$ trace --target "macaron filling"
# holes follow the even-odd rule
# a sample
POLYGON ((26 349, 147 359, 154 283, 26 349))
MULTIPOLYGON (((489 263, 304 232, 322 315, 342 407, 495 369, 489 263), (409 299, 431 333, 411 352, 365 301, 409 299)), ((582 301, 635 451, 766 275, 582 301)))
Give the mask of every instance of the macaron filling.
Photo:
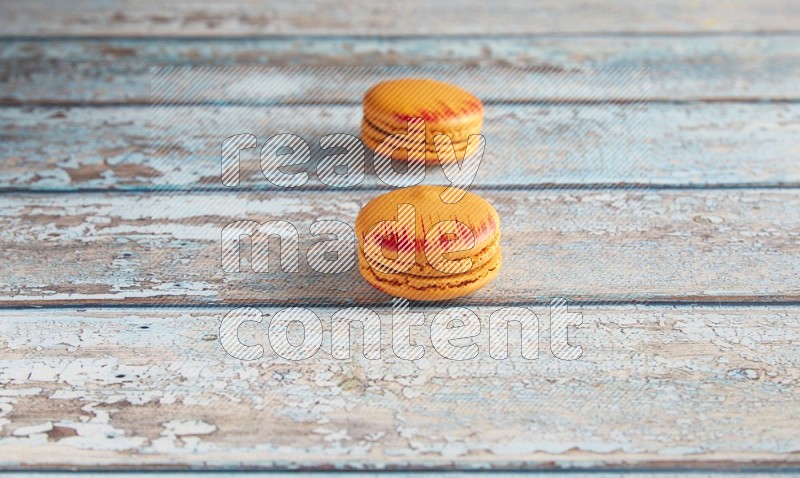
MULTIPOLYGON (((410 119, 419 118, 425 122, 425 161, 430 164, 439 160, 450 163, 454 160, 448 150, 444 159, 440 159, 433 139, 439 135, 449 136, 457 158, 462 158, 468 145, 469 136, 479 134, 483 122, 484 110, 482 102, 472 94, 454 85, 430 79, 418 78, 407 78, 383 82, 377 85, 367 92, 364 98, 363 118, 361 132, 364 143, 371 149, 375 149, 389 136, 403 134, 407 131, 410 119)), ((407 154, 403 148, 397 148, 391 154, 392 159, 407 160, 407 154)))
POLYGON ((444 202, 441 195, 448 187, 421 185, 396 190, 377 197, 364 207, 356 220, 356 232, 359 242, 358 252, 359 270, 367 281, 380 290, 396 296, 417 300, 441 300, 467 295, 486 285, 497 276, 502 260, 500 242, 499 218, 494 208, 481 197, 466 191, 459 201, 454 203, 444 202))
POLYGON ((368 263, 362 254, 359 254, 359 266, 364 270, 368 271, 379 281, 386 284, 397 286, 407 286, 419 290, 442 289, 448 289, 476 282, 500 266, 502 258, 501 254, 498 253, 485 263, 472 269, 468 272, 437 277, 411 274, 389 273, 384 273, 377 270, 368 263))
MULTIPOLYGON (((428 153, 437 153, 434 139, 437 135, 444 134, 450 138, 453 146, 456 150, 462 150, 467 147, 468 137, 459 138, 462 133, 456 134, 441 132, 426 132, 425 148, 428 153)), ((370 140, 376 145, 381 143, 387 137, 397 134, 404 134, 403 132, 395 133, 391 133, 376 126, 368 120, 364 119, 367 128, 362 128, 362 135, 368 135, 370 140)))

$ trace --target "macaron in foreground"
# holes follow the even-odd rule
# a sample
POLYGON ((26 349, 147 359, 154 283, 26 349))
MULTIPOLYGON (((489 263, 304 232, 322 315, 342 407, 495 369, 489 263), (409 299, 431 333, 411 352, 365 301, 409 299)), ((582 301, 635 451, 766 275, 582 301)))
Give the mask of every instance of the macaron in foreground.
POLYGON ((392 191, 370 201, 357 216, 355 230, 359 243, 359 270, 366 280, 376 288, 394 296, 423 301, 445 300, 467 295, 485 286, 498 275, 502 261, 500 249, 500 221, 496 210, 486 201, 475 193, 466 192, 461 200, 453 204, 445 203, 440 196, 448 187, 421 185, 392 191))

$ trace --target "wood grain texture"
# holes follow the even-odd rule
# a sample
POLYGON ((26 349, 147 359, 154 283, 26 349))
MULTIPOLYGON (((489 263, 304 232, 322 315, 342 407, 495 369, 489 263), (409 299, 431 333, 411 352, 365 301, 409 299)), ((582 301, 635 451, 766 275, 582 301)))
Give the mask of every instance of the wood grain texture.
MULTIPOLYGON (((734 185, 787 186, 800 184, 800 150, 795 139, 800 133, 800 105, 794 104, 717 104, 585 105, 488 105, 483 132, 488 145, 474 185, 482 188, 501 187, 569 185, 734 185)), ((275 107, 189 107, 158 110, 137 107, 0 109, 0 123, 4 141, 0 142, 0 154, 5 162, 0 175, 0 188, 8 190, 59 190, 98 189, 143 190, 208 188, 237 191, 220 183, 220 144, 227 136, 248 131, 259 138, 259 149, 270 136, 290 132, 304 138, 312 149, 312 160, 302 168, 310 173, 308 188, 327 187, 318 180, 317 166, 323 154, 319 147, 320 137, 334 133, 360 134, 361 108, 357 106, 311 106, 275 107)), ((258 148, 242 151, 240 189, 284 190, 267 181, 259 168, 258 148)), ((374 175, 371 151, 365 157, 367 175, 359 187, 388 188, 374 175)), ((439 166, 428 169, 428 181, 447 183, 439 166)))
POLYGON ((139 0, 81 0, 68 5, 50 0, 3 4, 0 27, 4 35, 124 35, 229 36, 307 34, 415 35, 564 33, 579 32, 619 33, 658 32, 752 32, 797 30, 798 3, 788 0, 763 0, 758 2, 745 0, 703 2, 659 0, 645 3, 629 0, 611 3, 595 0, 564 2, 556 0, 539 1, 534 4, 506 1, 489 3, 477 0, 432 3, 419 0, 377 5, 363 1, 342 3, 332 0, 284 2, 262 2, 251 0, 200 5, 190 0, 156 3, 139 0))
MULTIPOLYGON (((137 0, 81 0, 67 4, 49 0, 0 4, 0 271, 0 470, 96 469, 517 470, 672 470, 783 471, 800 469, 800 306, 800 151, 796 139, 800 130, 800 4, 790 0, 616 2, 547 0, 531 4, 469 0, 459 5, 412 0, 387 7, 325 0, 290 2, 147 3, 137 0), (474 76, 471 88, 486 101, 488 151, 476 183, 503 218, 504 269, 491 287, 449 305, 469 306, 482 320, 481 354, 473 361, 448 361, 434 350, 423 326, 416 332, 427 353, 419 362, 402 361, 392 352, 389 298, 370 288, 354 270, 338 275, 316 274, 306 263, 312 221, 333 219, 352 223, 360 207, 380 191, 370 168, 360 190, 321 190, 314 173, 306 191, 275 190, 259 175, 253 155, 246 155, 242 188, 229 190, 218 185, 220 134, 296 132, 314 145, 322 134, 357 131, 360 95, 381 76, 420 70, 379 70, 383 66, 444 67, 454 83, 474 76), (301 239, 300 273, 223 274, 219 265, 220 229, 234 219, 285 219, 297 224, 301 239), (322 352, 300 363, 281 359, 264 342, 269 319, 289 304, 311 307, 326 324, 322 352), (384 322, 381 360, 331 358, 329 318, 338 307, 359 304, 376 309, 384 322), (501 306, 530 306, 542 321, 538 360, 497 360, 488 357, 488 317, 501 306), (172 78, 180 87, 211 67, 237 67, 253 85, 245 89, 225 75, 206 75, 192 101, 211 106, 180 107, 159 116, 150 110, 153 69, 201 67, 172 78), (226 355, 218 341, 221 317, 237 305, 259 306, 268 316, 262 324, 241 327, 245 342, 265 344, 267 356, 245 363, 226 355), (584 350, 578 361, 560 361, 551 354, 548 311, 539 305, 559 295, 584 317, 569 337, 584 350), (331 78, 359 65, 371 65, 377 74, 354 74, 346 85, 331 78), (593 82, 592 74, 617 71, 624 75, 615 82, 593 82), (149 155, 151 134, 172 146, 149 155), (336 67, 328 71, 290 68, 304 66, 336 67), (259 77, 273 65, 271 82, 259 77)), ((412 308, 431 319, 444 305, 412 308)))
MULTIPOLYGON (((0 233, 0 269, 7 271, 0 289, 0 305, 165 304, 386 304, 388 297, 371 288, 354 269, 340 274, 321 274, 310 269, 305 259, 309 245, 322 239, 309 234, 309 225, 318 220, 338 220, 352 225, 360 208, 377 193, 373 191, 312 191, 288 193, 260 191, 239 193, 175 194, 171 193, 123 194, 119 193, 4 195, 0 210, 4 228, 0 233), (220 239, 223 226, 240 219, 263 221, 281 219, 293 223, 300 233, 300 268, 298 273, 283 273, 274 266, 268 273, 223 273, 220 264, 220 239)), ((504 265, 499 278, 488 287, 460 302, 467 304, 503 304, 544 300, 561 296, 578 301, 710 301, 800 301, 800 193, 796 190, 579 190, 480 190, 480 194, 497 207, 501 220, 504 265)))
MULTIPOLYGON (((0 455, 2 468, 184 468, 425 469, 560 469, 613 468, 772 469, 798 466, 800 324, 798 307, 573 307, 583 315, 583 324, 571 330, 571 340, 584 349, 578 360, 560 361, 551 354, 548 310, 532 307, 542 323, 538 360, 525 360, 518 356, 519 335, 511 334, 511 359, 497 361, 488 356, 488 318, 498 307, 473 308, 482 323, 482 333, 474 339, 480 355, 469 361, 443 359, 431 345, 428 326, 414 328, 414 340, 426 347, 423 359, 411 362, 397 358, 390 346, 391 313, 377 308, 383 320, 382 358, 367 361, 357 345, 350 360, 335 360, 330 355, 329 319, 335 309, 315 308, 325 331, 322 349, 311 358, 296 363, 276 356, 265 337, 269 320, 279 309, 262 307, 267 319, 240 327, 242 341, 263 344, 267 353, 257 361, 241 362, 225 354, 217 338, 224 309, 175 309, 5 310, 0 325, 0 455)), ((425 314, 427 325, 441 308, 414 308, 425 314)))
MULTIPOLYGON (((151 67, 206 67, 393 66, 441 67, 512 66, 528 68, 527 77, 535 80, 523 91, 526 99, 571 98, 578 79, 589 72, 613 69, 647 68, 651 79, 647 96, 655 100, 783 100, 800 98, 800 86, 794 79, 800 76, 800 36, 788 34, 765 36, 728 35, 691 37, 658 36, 494 37, 465 37, 454 40, 443 37, 355 38, 288 37, 228 40, 113 39, 40 41, 32 40, 0 40, 0 76, 4 83, 0 101, 5 104, 34 103, 150 103, 151 67)), ((509 79, 504 88, 496 88, 497 80, 475 85, 481 98, 505 98, 519 82, 509 79)), ((624 92, 594 85, 594 98, 625 98, 624 92)), ((372 85, 367 75, 352 78, 347 90, 360 92, 372 85)), ((291 81, 287 85, 306 86, 308 79, 291 81)), ((206 95, 219 94, 219 89, 209 84, 206 95)), ((319 80, 320 88, 331 82, 328 74, 319 80)), ((349 97, 348 101, 359 101, 361 97, 349 97)), ((628 95, 640 100, 641 94, 628 95)))

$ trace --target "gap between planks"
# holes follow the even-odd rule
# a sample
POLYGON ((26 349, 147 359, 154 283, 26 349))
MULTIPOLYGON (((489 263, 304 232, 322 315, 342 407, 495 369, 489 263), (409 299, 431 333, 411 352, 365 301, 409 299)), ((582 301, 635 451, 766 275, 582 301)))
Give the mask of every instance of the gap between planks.
MULTIPOLYGON (((556 107, 561 106, 609 106, 688 105, 716 104, 791 105, 800 104, 800 99, 792 98, 728 97, 701 98, 689 99, 674 99, 660 98, 643 100, 629 99, 587 100, 555 97, 538 100, 490 100, 482 102, 486 106, 556 107)), ((161 102, 158 106, 171 107, 223 108, 238 107, 296 107, 300 108, 315 107, 360 107, 364 104, 360 101, 309 101, 305 102, 276 100, 263 102, 243 101, 216 101, 210 100, 189 102, 179 101, 161 102)), ((24 109, 41 108, 57 109, 62 108, 150 108, 154 106, 152 101, 137 100, 127 101, 77 101, 63 100, 41 101, 20 101, 3 97, 0 101, 0 108, 20 108, 24 109)))

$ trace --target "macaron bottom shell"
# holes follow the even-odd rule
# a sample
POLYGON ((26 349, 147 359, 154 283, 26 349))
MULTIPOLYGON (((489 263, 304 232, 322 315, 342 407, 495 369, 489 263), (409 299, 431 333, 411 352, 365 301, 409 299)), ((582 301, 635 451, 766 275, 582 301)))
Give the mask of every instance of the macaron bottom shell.
MULTIPOLYGON (((458 259, 469 258, 472 262, 472 270, 479 268, 494 259, 500 250, 499 242, 500 236, 499 231, 495 236, 494 240, 477 253, 466 255, 467 251, 460 253, 448 253, 449 259, 454 260, 458 259)), ((452 276, 453 272, 443 272, 431 266, 426 259, 423 264, 419 260, 415 260, 408 269, 401 273, 414 276, 431 277, 443 277, 452 276)), ((378 272, 395 275, 398 273, 389 269, 393 264, 388 264, 388 266, 381 266, 381 257, 370 256, 369 265, 378 272)), ((359 255, 367 258, 363 250, 359 250, 359 255)), ((383 251, 378 251, 377 254, 383 255, 383 251)))
MULTIPOLYGON (((374 152, 378 147, 389 135, 387 133, 376 128, 366 120, 362 120, 361 138, 365 146, 374 152)), ((445 159, 443 162, 450 163, 456 162, 464 157, 468 144, 466 139, 458 139, 461 138, 468 138, 472 131, 479 131, 480 127, 468 129, 461 133, 457 134, 446 134, 451 138, 456 158, 445 159)), ((433 138, 437 134, 445 134, 447 133, 436 133, 432 135, 426 135, 425 154, 425 160, 426 164, 435 164, 440 162, 439 156, 434 143, 433 138)), ((404 148, 396 148, 391 155, 392 159, 399 160, 408 160, 408 151, 404 148)))
POLYGON ((363 253, 359 250, 359 269, 365 280, 379 290, 394 296, 406 298, 411 300, 430 301, 447 300, 468 295, 485 286, 498 276, 502 263, 502 256, 500 250, 487 262, 465 273, 442 276, 422 276, 405 273, 398 273, 390 274, 379 272, 373 269, 364 257, 363 253))

